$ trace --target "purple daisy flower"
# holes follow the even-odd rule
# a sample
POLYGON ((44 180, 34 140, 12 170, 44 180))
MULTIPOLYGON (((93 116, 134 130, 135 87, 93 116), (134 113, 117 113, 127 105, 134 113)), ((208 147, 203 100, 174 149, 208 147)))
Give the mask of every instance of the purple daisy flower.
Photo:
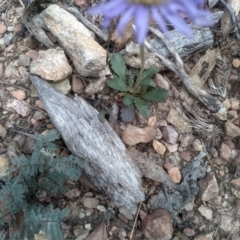
POLYGON ((183 34, 190 37, 192 33, 191 29, 189 27, 185 21, 179 14, 184 14, 189 20, 195 24, 203 26, 211 25, 210 12, 203 10, 199 9, 199 5, 203 4, 204 0, 112 0, 92 8, 87 12, 91 15, 102 14, 104 17, 103 27, 108 27, 112 19, 117 16, 121 15, 117 28, 117 34, 122 35, 125 27, 129 21, 133 18, 135 27, 135 34, 137 42, 141 44, 143 43, 148 32, 149 20, 150 17, 155 20, 159 27, 162 32, 168 31, 167 23, 171 25, 178 30, 183 34))

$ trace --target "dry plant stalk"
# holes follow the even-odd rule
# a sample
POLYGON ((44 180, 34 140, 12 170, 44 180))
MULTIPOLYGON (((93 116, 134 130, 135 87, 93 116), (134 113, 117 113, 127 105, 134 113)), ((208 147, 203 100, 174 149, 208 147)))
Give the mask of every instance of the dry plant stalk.
POLYGON ((211 111, 216 114, 218 118, 222 120, 226 119, 226 115, 227 113, 226 109, 219 100, 205 91, 200 88, 194 83, 186 72, 184 68, 182 59, 181 58, 173 46, 160 31, 156 30, 157 29, 150 28, 151 32, 152 32, 160 38, 165 44, 168 49, 172 55, 174 59, 173 61, 170 60, 158 53, 154 47, 146 41, 144 43, 148 50, 152 51, 156 56, 160 58, 164 65, 175 73, 183 82, 187 90, 201 102, 211 111))

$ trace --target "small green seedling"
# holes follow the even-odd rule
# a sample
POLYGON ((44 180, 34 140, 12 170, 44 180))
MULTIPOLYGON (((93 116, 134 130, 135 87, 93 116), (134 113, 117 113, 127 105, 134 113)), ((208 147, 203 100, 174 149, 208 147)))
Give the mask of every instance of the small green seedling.
POLYGON ((123 98, 123 103, 126 107, 134 109, 134 107, 146 118, 150 116, 151 112, 150 107, 150 102, 162 102, 166 100, 168 96, 168 91, 165 89, 157 87, 152 77, 159 71, 156 67, 149 68, 148 70, 144 71, 139 80, 139 84, 136 84, 136 75, 131 75, 127 80, 126 75, 126 66, 125 62, 123 58, 120 54, 113 54, 110 61, 111 67, 114 72, 113 78, 108 79, 107 82, 108 86, 120 92, 120 94, 123 98))

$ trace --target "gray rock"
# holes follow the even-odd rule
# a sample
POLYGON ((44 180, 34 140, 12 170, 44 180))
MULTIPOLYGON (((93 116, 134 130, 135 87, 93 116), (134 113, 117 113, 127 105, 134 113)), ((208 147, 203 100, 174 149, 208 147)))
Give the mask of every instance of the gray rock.
POLYGON ((128 220, 133 220, 133 216, 130 211, 129 211, 125 208, 124 207, 120 207, 119 210, 119 212, 125 216, 128 220))
POLYGON ((92 37, 92 33, 71 14, 62 8, 56 5, 52 4, 45 10, 39 15, 48 30, 55 36, 60 44, 66 51, 70 58, 71 58, 76 69, 81 76, 98 77, 100 72, 104 69, 106 65, 106 61, 107 53, 92 37))
POLYGON ((30 57, 24 54, 21 54, 19 57, 18 63, 20 66, 24 66, 25 67, 30 65, 30 57))
POLYGON ((214 174, 212 173, 208 173, 205 178, 200 180, 199 183, 200 191, 199 189, 198 197, 203 201, 208 201, 212 199, 214 199, 218 197, 219 188, 217 182, 217 181, 214 174))
POLYGON ((239 221, 235 220, 234 217, 230 216, 230 214, 226 213, 222 214, 221 217, 220 228, 223 229, 226 233, 230 233, 231 231, 231 235, 232 234, 239 231, 240 224, 239 221))
POLYGON ((95 198, 87 197, 85 197, 82 199, 82 203, 84 207, 89 208, 97 208, 98 204, 99 204, 99 200, 95 198))
POLYGON ((9 34, 4 34, 4 41, 7 46, 10 45, 11 42, 14 36, 13 33, 7 33, 9 34))

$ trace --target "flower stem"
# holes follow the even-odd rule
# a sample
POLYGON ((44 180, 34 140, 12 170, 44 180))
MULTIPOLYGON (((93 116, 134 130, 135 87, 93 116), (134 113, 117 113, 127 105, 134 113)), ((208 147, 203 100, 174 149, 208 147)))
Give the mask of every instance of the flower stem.
POLYGON ((134 85, 133 89, 136 90, 140 83, 141 78, 144 70, 144 65, 145 61, 144 54, 144 45, 142 45, 144 44, 140 45, 140 51, 141 67, 139 73, 137 77, 137 79, 134 85))

